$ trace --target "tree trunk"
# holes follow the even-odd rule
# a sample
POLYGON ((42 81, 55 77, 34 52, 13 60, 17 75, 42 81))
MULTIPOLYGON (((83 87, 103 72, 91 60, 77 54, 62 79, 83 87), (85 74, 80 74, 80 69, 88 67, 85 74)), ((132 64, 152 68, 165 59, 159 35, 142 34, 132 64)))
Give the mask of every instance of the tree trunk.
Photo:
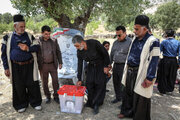
MULTIPOLYGON (((87 25, 89 19, 92 11, 94 7, 94 6, 97 2, 99 0, 88 0, 89 4, 90 3, 87 9, 83 14, 79 16, 74 19, 74 23, 69 22, 71 21, 69 17, 65 14, 61 14, 58 18, 56 15, 58 15, 58 12, 54 9, 55 3, 54 1, 41 0, 41 4, 43 5, 45 12, 46 12, 54 19, 58 22, 59 26, 65 28, 69 28, 76 29, 80 31, 84 34, 85 33, 85 29, 87 25), (52 10, 54 11, 51 11, 52 10)), ((61 0, 57 0, 55 1, 60 3, 62 2, 61 0)))
POLYGON ((63 14, 61 14, 59 18, 53 18, 58 22, 59 26, 60 27, 65 28, 69 28, 78 30, 82 32, 84 34, 85 33, 85 29, 87 25, 88 21, 89 18, 83 17, 78 16, 74 21, 74 23, 71 23, 69 17, 67 15, 63 14))

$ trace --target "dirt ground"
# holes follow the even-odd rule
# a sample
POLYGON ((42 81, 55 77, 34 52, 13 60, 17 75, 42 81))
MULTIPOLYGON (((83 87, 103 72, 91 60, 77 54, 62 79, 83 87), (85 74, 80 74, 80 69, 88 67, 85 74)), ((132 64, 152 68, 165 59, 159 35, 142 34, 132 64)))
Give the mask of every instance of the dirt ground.
MULTIPOLYGON (((15 111, 12 106, 12 88, 10 83, 8 79, 4 76, 2 66, 1 64, 0 69, 1 72, 0 77, 0 92, 3 94, 0 94, 0 120, 57 120, 55 119, 64 120, 118 120, 117 115, 120 111, 121 110, 117 107, 122 103, 112 104, 110 101, 114 99, 114 91, 113 87, 112 80, 108 83, 107 87, 110 91, 111 92, 107 92, 104 104, 100 109, 99 114, 95 115, 92 114, 92 109, 88 108, 83 108, 82 114, 77 114, 63 113, 60 111, 60 107, 59 104, 58 104, 53 101, 49 104, 45 104, 44 100, 45 98, 42 90, 43 101, 42 104, 42 111, 38 111, 34 110, 30 105, 26 111, 26 112, 20 114, 15 111)), ((154 86, 154 94, 152 98, 152 105, 151 114, 152 120, 180 120, 180 94, 176 88, 174 92, 174 95, 168 95, 162 96, 158 94, 156 86, 154 86)), ((50 82, 50 87, 52 92, 52 87, 50 82)), ((125 120, 132 120, 130 119, 122 119, 125 120)))

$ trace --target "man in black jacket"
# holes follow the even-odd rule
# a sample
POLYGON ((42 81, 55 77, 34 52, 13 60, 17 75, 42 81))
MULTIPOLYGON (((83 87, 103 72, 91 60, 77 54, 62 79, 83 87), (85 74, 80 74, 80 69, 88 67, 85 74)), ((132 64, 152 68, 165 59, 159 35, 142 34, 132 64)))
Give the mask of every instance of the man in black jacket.
POLYGON ((76 35, 73 39, 72 41, 74 45, 77 49, 78 63, 78 80, 77 85, 80 86, 82 82, 81 81, 82 69, 83 65, 83 61, 84 59, 87 63, 88 61, 87 72, 87 76, 86 85, 88 92, 88 100, 86 104, 87 108, 88 107, 94 108, 94 114, 97 114, 99 111, 99 106, 102 105, 105 97, 106 89, 106 80, 105 75, 108 74, 109 69, 108 68, 109 62, 110 64, 109 56, 107 51, 104 47, 99 41, 92 39, 91 39, 84 41, 83 37, 78 35, 76 35))

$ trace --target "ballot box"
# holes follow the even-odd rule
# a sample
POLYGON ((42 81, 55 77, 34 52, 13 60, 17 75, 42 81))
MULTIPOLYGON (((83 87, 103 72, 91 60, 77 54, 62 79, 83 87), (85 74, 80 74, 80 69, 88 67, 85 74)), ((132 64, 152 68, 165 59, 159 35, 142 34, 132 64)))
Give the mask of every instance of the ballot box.
POLYGON ((60 108, 61 112, 74 113, 80 114, 82 112, 84 100, 84 96, 86 88, 87 87, 82 86, 68 85, 63 85, 58 91, 60 103, 60 108))

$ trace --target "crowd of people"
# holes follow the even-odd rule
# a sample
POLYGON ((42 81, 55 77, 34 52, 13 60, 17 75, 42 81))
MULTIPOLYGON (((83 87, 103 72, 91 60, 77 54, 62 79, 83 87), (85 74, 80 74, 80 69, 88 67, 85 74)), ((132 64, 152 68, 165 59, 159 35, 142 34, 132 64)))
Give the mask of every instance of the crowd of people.
MULTIPOLYGON (((168 94, 172 94, 176 80, 176 76, 180 63, 180 42, 174 38, 175 31, 171 29, 165 31, 165 39, 160 43, 159 39, 154 37, 150 30, 149 23, 149 18, 145 15, 139 15, 135 18, 134 27, 134 35, 128 36, 126 32, 126 28, 123 26, 119 26, 115 29, 116 33, 115 38, 118 38, 114 42, 111 49, 110 56, 108 53, 110 45, 109 41, 105 41, 101 44, 98 40, 92 39, 84 40, 83 36, 77 35, 73 37, 72 42, 77 50, 78 66, 77 70, 78 72, 77 77, 78 79, 77 86, 81 86, 83 81, 82 77, 83 65, 84 60, 87 64, 86 69, 85 85, 88 92, 88 99, 84 107, 89 107, 93 109, 94 116, 99 113, 99 106, 103 105, 104 99, 107 91, 106 86, 109 80, 112 78, 114 87, 115 99, 110 102, 113 104, 122 101, 122 103, 119 107, 121 112, 116 116, 119 118, 133 118, 133 120, 151 120, 151 99, 153 92, 153 84, 158 83, 158 89, 161 95, 168 94), (161 55, 163 58, 159 59, 161 55)), ((15 110, 20 113, 25 112, 29 104, 36 110, 42 110, 42 99, 39 82, 39 72, 42 82, 43 90, 46 97, 45 102, 48 105, 51 101, 51 94, 48 85, 48 75, 50 74, 52 78, 53 96, 53 100, 59 104, 59 98, 57 92, 59 88, 57 69, 61 69, 63 64, 61 53, 57 40, 51 37, 51 30, 49 26, 42 26, 42 35, 37 39, 32 35, 25 31, 25 21, 22 15, 18 14, 13 16, 14 26, 14 31, 8 34, 3 37, 1 50, 2 52, 1 57, 3 64, 5 75, 10 78, 13 90, 12 102, 15 110)))

